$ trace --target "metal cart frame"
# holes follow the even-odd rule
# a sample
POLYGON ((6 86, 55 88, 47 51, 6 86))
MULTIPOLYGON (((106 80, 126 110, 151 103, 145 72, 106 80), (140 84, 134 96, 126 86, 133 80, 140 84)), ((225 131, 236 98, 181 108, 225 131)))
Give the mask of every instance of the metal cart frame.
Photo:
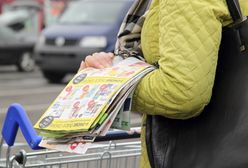
POLYGON ((121 167, 130 167, 134 168, 139 166, 139 157, 141 152, 140 145, 140 140, 135 139, 135 141, 127 142, 113 142, 113 140, 120 140, 134 138, 139 138, 140 136, 139 132, 133 130, 132 134, 122 131, 109 131, 105 137, 97 137, 95 142, 99 142, 91 146, 88 150, 86 154, 82 155, 66 153, 53 150, 49 150, 39 147, 39 144, 42 138, 43 137, 38 136, 31 123, 23 107, 19 104, 12 104, 8 109, 3 125, 2 130, 2 137, 0 141, 0 168, 4 167, 8 168, 17 167, 42 167, 47 168, 60 167, 58 168, 67 167, 73 168, 84 167, 114 168, 121 167), (27 143, 32 150, 37 150, 39 151, 26 152, 25 150, 21 149, 17 154, 11 155, 11 148, 14 147, 15 140, 17 133, 19 127, 27 143), (3 150, 7 153, 3 159, 3 150))

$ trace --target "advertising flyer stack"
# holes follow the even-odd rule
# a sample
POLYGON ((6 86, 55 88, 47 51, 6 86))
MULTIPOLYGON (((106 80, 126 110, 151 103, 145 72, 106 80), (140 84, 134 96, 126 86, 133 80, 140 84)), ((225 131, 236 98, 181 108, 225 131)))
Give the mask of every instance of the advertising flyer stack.
POLYGON ((144 75, 154 70, 154 66, 146 63, 134 57, 130 57, 119 62, 111 67, 102 69, 87 68, 78 72, 57 97, 34 126, 34 127, 43 138, 40 144, 43 147, 62 151, 73 152, 82 154, 86 152, 87 149, 97 136, 104 136, 110 128, 114 128, 126 130, 130 129, 130 113, 132 97, 132 94, 137 84, 144 75))

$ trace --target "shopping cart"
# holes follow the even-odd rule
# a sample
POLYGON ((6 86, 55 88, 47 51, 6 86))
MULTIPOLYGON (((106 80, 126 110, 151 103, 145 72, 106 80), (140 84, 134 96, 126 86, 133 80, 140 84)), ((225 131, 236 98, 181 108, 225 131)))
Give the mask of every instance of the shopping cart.
POLYGON ((72 168, 124 168, 128 167, 132 168, 139 167, 140 148, 139 131, 134 131, 130 134, 123 131, 109 131, 105 137, 97 137, 93 144, 84 155, 66 153, 53 150, 44 149, 38 146, 39 143, 43 137, 38 136, 33 127, 24 109, 18 104, 12 104, 8 109, 2 129, 2 137, 0 143, 0 168, 24 167, 26 168, 30 167, 55 168, 61 168, 65 167, 72 168), (15 140, 17 133, 19 127, 27 143, 28 144, 22 144, 15 145, 15 140), (24 150, 28 145, 32 149, 31 153, 24 150), (15 146, 19 149, 16 154, 12 154, 12 151, 16 151, 15 146), (122 139, 127 139, 135 138, 127 142, 122 139))

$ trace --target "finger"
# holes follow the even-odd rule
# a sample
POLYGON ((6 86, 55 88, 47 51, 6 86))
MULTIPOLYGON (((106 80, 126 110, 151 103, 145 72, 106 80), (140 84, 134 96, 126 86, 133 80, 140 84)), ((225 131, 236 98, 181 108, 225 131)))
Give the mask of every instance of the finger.
POLYGON ((101 61, 100 63, 105 67, 110 67, 112 64, 112 60, 108 54, 106 53, 100 53, 97 55, 97 59, 101 61))
POLYGON ((115 55, 111 52, 101 52, 99 53, 95 53, 98 54, 106 55, 110 58, 113 58, 114 56, 115 55))
POLYGON ((111 63, 114 57, 114 54, 110 52, 108 52, 107 54, 109 61, 110 59, 111 63))
POLYGON ((113 59, 114 57, 114 53, 110 52, 107 53, 110 57, 111 58, 113 59))
POLYGON ((93 54, 86 57, 85 61, 86 67, 102 68, 106 67, 104 68, 108 67, 112 66, 113 55, 114 57, 113 53, 99 52, 101 53, 93 53, 93 54))
POLYGON ((111 67, 113 65, 114 53, 109 52, 109 54, 108 52, 110 63, 111 61, 111 67))
POLYGON ((87 58, 92 56, 90 55, 89 55, 85 57, 84 64, 86 68, 90 67, 88 63, 88 59, 90 58, 87 58))
MULTIPOLYGON (((96 61, 95 63, 97 64, 101 64, 104 68, 112 66, 111 65, 112 61, 109 60, 111 59, 107 57, 109 57, 108 54, 104 52, 99 52, 101 53, 96 53, 92 54, 92 56, 94 59, 94 61, 96 61)), ((89 61, 93 61, 93 58, 92 60, 89 61)))
POLYGON ((85 62, 87 67, 91 67, 101 69, 105 67, 101 64, 99 58, 98 60, 96 56, 88 56, 85 58, 85 62))
POLYGON ((80 65, 80 67, 78 71, 78 72, 86 68, 86 65, 84 61, 82 61, 80 65))
POLYGON ((108 67, 111 66, 112 66, 113 57, 114 57, 113 53, 108 53, 102 52, 98 54, 100 55, 99 56, 103 57, 104 60, 103 60, 106 64, 107 62, 108 67))

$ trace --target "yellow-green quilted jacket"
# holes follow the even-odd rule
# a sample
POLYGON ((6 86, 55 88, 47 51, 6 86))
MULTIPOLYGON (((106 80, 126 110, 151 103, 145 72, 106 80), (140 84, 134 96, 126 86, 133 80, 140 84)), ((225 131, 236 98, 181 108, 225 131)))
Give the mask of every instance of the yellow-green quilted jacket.
MULTIPOLYGON (((230 23, 231 19, 226 4, 226 0, 153 0, 142 30, 141 39, 142 49, 146 60, 150 63, 159 62, 160 68, 152 72, 142 79, 137 88, 134 95, 133 110, 144 113, 143 121, 145 121, 146 114, 158 114, 166 117, 180 119, 185 119, 199 115, 202 110, 208 103, 210 99, 215 74, 218 50, 221 38, 221 31, 223 25, 230 23)), ((141 167, 150 167, 147 156, 144 138, 144 129, 143 127, 142 142, 142 148, 141 167)), ((245 15, 248 15, 248 0, 240 0, 241 8, 245 15)))

